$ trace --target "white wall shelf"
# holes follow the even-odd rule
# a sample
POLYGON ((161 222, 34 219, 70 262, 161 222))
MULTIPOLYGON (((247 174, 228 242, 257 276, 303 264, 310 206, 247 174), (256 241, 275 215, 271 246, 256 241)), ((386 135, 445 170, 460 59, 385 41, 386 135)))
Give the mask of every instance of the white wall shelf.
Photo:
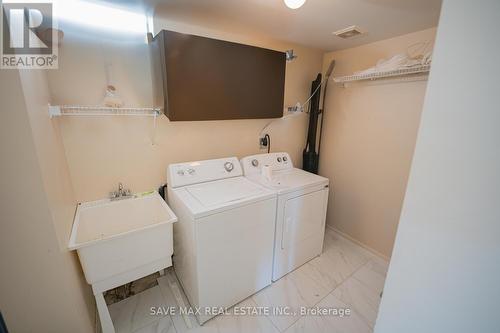
POLYGON ((50 117, 65 116, 149 116, 156 117, 161 114, 161 108, 136 108, 124 107, 116 108, 100 106, 91 106, 69 105, 59 105, 55 106, 49 105, 48 109, 50 117))
POLYGON ((351 82, 367 80, 374 80, 386 78, 400 77, 419 74, 427 74, 430 70, 430 65, 424 65, 420 66, 416 66, 405 68, 398 69, 387 71, 376 72, 363 74, 357 74, 333 78, 334 82, 343 84, 351 82))
POLYGON ((64 116, 132 116, 153 117, 153 130, 151 140, 152 145, 155 145, 157 118, 162 114, 162 110, 159 108, 138 108, 124 107, 116 108, 100 106, 91 106, 69 105, 48 105, 48 111, 50 118, 64 116))

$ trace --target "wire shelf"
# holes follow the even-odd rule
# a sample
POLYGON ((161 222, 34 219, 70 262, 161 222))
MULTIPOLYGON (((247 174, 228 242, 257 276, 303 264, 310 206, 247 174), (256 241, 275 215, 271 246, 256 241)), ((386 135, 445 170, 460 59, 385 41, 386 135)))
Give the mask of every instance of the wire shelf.
POLYGON ((378 72, 363 74, 357 74, 333 78, 334 82, 339 83, 344 83, 357 81, 368 80, 373 80, 394 77, 410 75, 421 74, 427 74, 430 70, 430 65, 423 65, 421 66, 416 66, 387 71, 378 72))
POLYGON ((153 128, 151 140, 152 145, 155 145, 157 122, 157 118, 162 112, 162 108, 129 108, 131 107, 116 108, 100 106, 90 106, 68 105, 62 105, 56 106, 48 105, 49 117, 70 116, 140 116, 153 117, 153 128))
POLYGON ((138 108, 122 107, 118 108, 99 106, 91 106, 69 105, 63 105, 55 106, 49 105, 49 113, 50 117, 61 116, 133 116, 149 116, 156 117, 161 114, 161 108, 138 108))

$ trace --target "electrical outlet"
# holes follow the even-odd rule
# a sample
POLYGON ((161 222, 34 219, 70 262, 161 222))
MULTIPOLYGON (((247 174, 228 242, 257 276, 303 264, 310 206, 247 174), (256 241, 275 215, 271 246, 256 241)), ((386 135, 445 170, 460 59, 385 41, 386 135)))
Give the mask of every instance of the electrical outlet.
POLYGON ((263 136, 265 137, 260 137, 259 139, 259 143, 260 149, 264 149, 267 148, 268 144, 268 140, 267 137, 263 136))

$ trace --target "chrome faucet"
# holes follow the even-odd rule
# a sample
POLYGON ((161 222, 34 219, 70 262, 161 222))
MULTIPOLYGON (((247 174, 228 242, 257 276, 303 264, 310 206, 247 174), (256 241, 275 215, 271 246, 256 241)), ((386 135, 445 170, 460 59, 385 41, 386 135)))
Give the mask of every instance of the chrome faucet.
POLYGON ((130 189, 124 189, 123 184, 120 182, 118 186, 118 189, 119 190, 110 192, 110 199, 113 200, 117 200, 124 199, 134 197, 136 196, 132 195, 130 189))
POLYGON ((122 196, 123 194, 123 185, 120 181, 118 188, 118 196, 122 196))

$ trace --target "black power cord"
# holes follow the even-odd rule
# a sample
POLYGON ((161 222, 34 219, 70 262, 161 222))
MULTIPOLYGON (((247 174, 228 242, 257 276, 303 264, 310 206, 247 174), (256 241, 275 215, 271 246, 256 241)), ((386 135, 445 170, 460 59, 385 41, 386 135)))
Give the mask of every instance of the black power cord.
POLYGON ((271 144, 271 140, 269 135, 267 134, 265 134, 264 139, 267 144, 267 153, 270 153, 271 144))

